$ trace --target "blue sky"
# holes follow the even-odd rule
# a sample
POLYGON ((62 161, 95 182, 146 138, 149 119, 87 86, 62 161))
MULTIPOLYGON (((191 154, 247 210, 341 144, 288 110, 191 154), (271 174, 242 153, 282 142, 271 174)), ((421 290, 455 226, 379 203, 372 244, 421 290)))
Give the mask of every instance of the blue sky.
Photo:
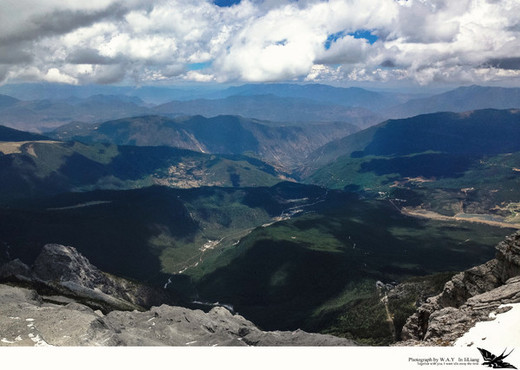
POLYGON ((213 0, 214 4, 221 7, 228 7, 240 3, 240 0, 213 0))
POLYGON ((329 35, 325 41, 324 46, 326 50, 330 49, 331 45, 338 40, 343 38, 346 36, 351 36, 356 39, 363 39, 367 41, 371 45, 375 43, 378 39, 377 35, 373 35, 372 32, 373 31, 361 29, 353 32, 342 31, 329 35))
POLYGON ((420 0, 169 0, 153 2, 146 0, 96 0, 88 2, 81 0, 18 0, 0 2, 0 83, 48 81, 72 84, 132 84, 143 85, 199 83, 290 82, 311 82, 341 85, 416 86, 433 87, 445 84, 485 84, 520 86, 520 3, 516 0, 420 0))

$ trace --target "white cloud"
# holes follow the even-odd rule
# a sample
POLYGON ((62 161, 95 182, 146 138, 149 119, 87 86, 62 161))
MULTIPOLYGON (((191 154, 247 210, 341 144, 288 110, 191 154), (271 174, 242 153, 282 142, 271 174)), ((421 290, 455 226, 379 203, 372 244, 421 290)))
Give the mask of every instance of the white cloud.
POLYGON ((484 0, 465 0, 460 2, 420 1, 417 6, 402 7, 407 11, 400 13, 399 23, 391 34, 392 39, 384 43, 385 51, 378 57, 392 60, 398 65, 406 68, 411 78, 424 85, 436 81, 456 81, 460 83, 490 81, 502 78, 503 72, 498 69, 489 69, 483 74, 482 67, 489 59, 519 55, 518 31, 511 30, 511 25, 519 23, 520 4, 509 1, 494 3, 484 0), (413 23, 412 19, 419 13, 424 12, 425 5, 429 5, 428 15, 420 20, 424 23, 416 26, 415 36, 411 26, 413 23))
POLYGON ((231 40, 231 44, 215 64, 223 74, 222 79, 240 79, 250 81, 283 80, 301 77, 309 74, 315 64, 325 64, 361 62, 368 48, 364 40, 357 40, 350 36, 346 36, 331 44, 330 50, 325 50, 324 44, 329 35, 344 31, 352 32, 365 27, 370 28, 389 24, 397 6, 375 0, 355 1, 332 1, 326 2, 311 2, 307 8, 293 3, 272 10, 249 23, 231 40))
POLYGON ((293 6, 287 6, 275 10, 247 25, 234 37, 229 48, 220 58, 215 65, 225 74, 224 78, 236 78, 248 81, 281 80, 297 77, 308 73, 314 63, 315 51, 326 36, 325 34, 317 34, 305 20, 297 16, 298 10, 293 6))
POLYGON ((210 74, 206 74, 196 71, 189 71, 184 75, 184 79, 192 81, 203 82, 209 82, 214 81, 216 80, 214 76, 210 74))
POLYGON ((317 63, 326 64, 347 64, 364 62, 367 58, 370 49, 374 49, 378 46, 369 46, 365 39, 357 39, 352 36, 347 35, 333 42, 328 50, 322 48, 321 53, 318 52, 316 60, 317 63))
POLYGON ((77 84, 78 82, 76 78, 67 75, 61 72, 56 68, 50 68, 47 72, 43 77, 44 80, 49 82, 53 82, 69 84, 77 84))
POLYGON ((143 82, 184 79, 196 81, 270 81, 298 79, 312 81, 388 81, 406 79, 424 84, 440 81, 465 82, 499 81, 518 78, 518 69, 504 69, 520 57, 520 3, 516 0, 493 1, 489 0, 303 0, 297 1, 243 0, 236 6, 220 8, 208 0, 161 0, 152 3, 144 0, 37 1, 0 1, 0 76, 4 81, 29 80, 33 79, 69 83, 111 83, 124 81, 143 82), (380 38, 373 44, 348 34, 361 29, 369 30, 380 38), (189 71, 192 63, 207 63, 205 70, 189 71), (325 41, 334 33, 336 40, 329 39, 330 46, 325 49, 325 41))
POLYGON ((320 64, 314 64, 309 73, 305 78, 305 81, 318 82, 330 81, 334 81, 339 80, 344 78, 344 74, 342 72, 340 67, 335 68, 328 66, 320 64))

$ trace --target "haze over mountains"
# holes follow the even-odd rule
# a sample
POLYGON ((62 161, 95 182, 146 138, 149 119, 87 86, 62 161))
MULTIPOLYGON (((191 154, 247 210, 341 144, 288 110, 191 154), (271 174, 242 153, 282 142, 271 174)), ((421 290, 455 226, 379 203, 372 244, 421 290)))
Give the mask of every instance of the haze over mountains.
POLYGON ((342 88, 316 84, 252 84, 226 88, 198 90, 145 87, 139 89, 127 87, 65 86, 53 84, 1 85, 0 108, 0 124, 15 128, 33 131, 42 131, 75 121, 90 123, 141 115, 159 114, 171 117, 179 115, 202 115, 208 118, 219 115, 237 115, 247 118, 289 123, 346 122, 364 128, 390 118, 400 118, 441 111, 463 111, 488 108, 505 109, 520 107, 520 89, 472 86, 459 88, 445 93, 419 98, 411 94, 380 92, 357 88, 342 88))
POLYGON ((187 115, 199 114, 208 117, 220 115, 235 115, 279 122, 303 123, 314 122, 332 122, 336 121, 349 122, 362 127, 367 127, 382 120, 380 116, 366 109, 359 107, 347 107, 340 105, 325 104, 307 98, 281 97, 274 95, 238 95, 215 100, 204 99, 185 101, 174 101, 157 106, 153 110, 160 114, 170 114, 181 113, 187 115))
POLYGON ((462 87, 440 94, 425 98, 417 99, 412 99, 400 105, 385 110, 385 115, 390 118, 398 118, 409 117, 421 114, 440 112, 462 112, 486 108, 505 109, 518 108, 520 101, 520 88, 483 87, 483 86, 472 85, 467 87, 462 87))
POLYGON ((1 114, 0 123, 7 126, 24 130, 38 131, 62 125, 71 121, 77 120, 90 122, 94 122, 105 119, 124 117, 134 115, 144 114, 149 111, 146 107, 140 106, 144 103, 139 99, 122 96, 112 96, 96 95, 83 99, 71 97, 63 100, 41 99, 28 101, 14 100, 7 96, 1 95, 0 100, 0 112, 1 114))
POLYGON ((0 263, 18 258, 29 266, 46 243, 71 245, 105 271, 154 285, 180 305, 208 309, 219 302, 233 308, 264 329, 304 330, 332 334, 375 345, 392 344, 417 303, 438 292, 453 273, 492 259, 494 245, 520 225, 520 95, 516 89, 471 86, 428 97, 316 85, 265 84, 247 85, 202 91, 160 88, 72 87, 48 86, 55 95, 34 99, 43 85, 3 86, 0 99, 0 263), (382 298, 404 280, 412 288, 391 304, 382 298))
POLYGON ((47 135, 60 140, 75 140, 88 143, 99 142, 123 145, 152 146, 167 146, 188 149, 204 153, 227 154, 247 154, 261 159, 286 171, 290 171, 301 164, 301 160, 308 154, 334 139, 348 135, 359 130, 357 126, 347 123, 337 122, 313 124, 290 125, 244 118, 237 116, 219 116, 208 118, 201 116, 190 116, 171 119, 159 116, 143 116, 89 125, 76 123, 60 127, 47 135))

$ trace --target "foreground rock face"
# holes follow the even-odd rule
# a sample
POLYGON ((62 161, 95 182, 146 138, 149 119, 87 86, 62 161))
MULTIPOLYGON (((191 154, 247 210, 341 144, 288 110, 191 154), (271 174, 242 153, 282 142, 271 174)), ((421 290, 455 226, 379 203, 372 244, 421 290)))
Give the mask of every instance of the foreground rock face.
POLYGON ((144 285, 126 280, 103 272, 94 266, 74 248, 57 244, 48 244, 43 247, 42 251, 35 261, 34 265, 30 268, 17 259, 0 266, 0 280, 21 283, 33 287, 47 295, 62 295, 74 298, 94 308, 98 308, 105 312, 115 309, 129 310, 142 309, 165 302, 169 302, 168 296, 163 292, 144 285))
POLYGON ((470 269, 456 275, 446 283, 441 294, 428 299, 407 321, 402 331, 401 337, 403 341, 399 345, 450 345, 478 322, 489 320, 489 314, 493 312, 498 313, 503 312, 509 308, 498 309, 501 304, 520 303, 520 232, 517 232, 496 246, 497 251, 496 258, 482 265, 470 269))
POLYGON ((176 346, 244 346, 248 345, 267 346, 345 346, 354 345, 353 341, 328 335, 311 334, 299 330, 292 332, 263 332, 240 315, 234 315, 225 308, 215 307, 209 313, 165 304, 146 310, 142 307, 161 298, 161 294, 150 288, 109 275, 99 270, 73 248, 54 244, 46 246, 31 268, 16 260, 0 266, 0 280, 10 284, 0 284, 0 345, 9 346, 176 346))
POLYGON ((112 311, 106 315, 74 301, 49 302, 33 290, 0 284, 0 345, 19 346, 187 346, 244 346, 248 345, 265 346, 342 346, 355 345, 352 341, 327 335, 312 334, 301 331, 287 332, 265 332, 258 329, 255 325, 241 316, 231 314, 227 309, 220 307, 213 308, 208 314, 201 311, 165 305, 154 307, 147 311, 112 311))

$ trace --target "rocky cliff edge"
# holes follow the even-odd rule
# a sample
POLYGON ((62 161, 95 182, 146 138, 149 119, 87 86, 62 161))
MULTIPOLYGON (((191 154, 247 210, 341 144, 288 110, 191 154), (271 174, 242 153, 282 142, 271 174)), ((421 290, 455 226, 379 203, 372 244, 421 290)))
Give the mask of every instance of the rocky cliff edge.
POLYGON ((0 266, 0 345, 5 346, 219 346, 343 346, 355 345, 352 341, 328 335, 312 334, 299 330, 291 332, 264 332, 238 314, 233 314, 223 307, 215 307, 209 313, 164 304, 148 309, 143 308, 152 302, 163 299, 160 292, 148 287, 106 274, 99 270, 73 248, 55 244, 46 245, 31 268, 16 260, 0 266))
POLYGON ((402 341, 397 345, 433 345, 438 346, 451 345, 477 323, 492 320, 495 315, 509 311, 511 307, 506 305, 520 302, 520 231, 507 238, 496 246, 497 253, 494 259, 458 274, 445 284, 443 291, 438 295, 430 298, 408 319, 402 331, 401 337, 402 341))

